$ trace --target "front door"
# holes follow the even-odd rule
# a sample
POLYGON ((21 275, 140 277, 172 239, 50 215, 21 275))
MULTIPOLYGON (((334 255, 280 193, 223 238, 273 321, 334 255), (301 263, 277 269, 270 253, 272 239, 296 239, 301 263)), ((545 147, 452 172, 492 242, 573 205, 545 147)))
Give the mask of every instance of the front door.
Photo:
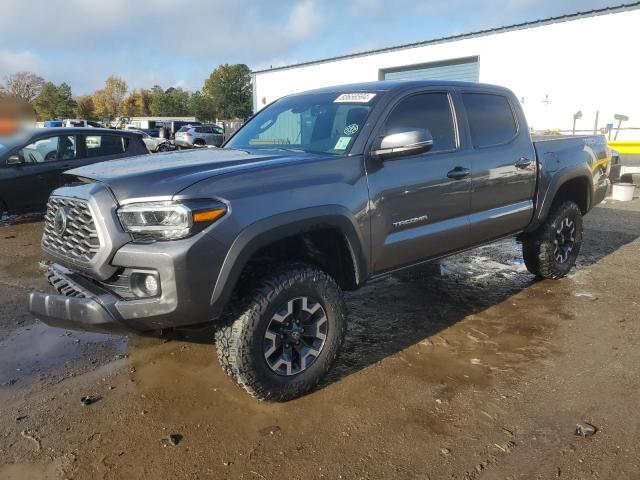
POLYGON ((16 153, 23 163, 17 165, 5 167, 12 177, 6 180, 3 196, 9 210, 17 213, 22 212, 43 210, 49 196, 51 192, 62 184, 61 176, 62 172, 75 166, 74 162, 77 157, 77 148, 75 135, 59 135, 39 139, 17 150, 16 153))
POLYGON ((392 130, 400 128, 427 128, 431 133, 434 140, 432 149, 425 153, 396 157, 384 160, 370 159, 367 166, 370 196, 372 243, 372 267, 374 274, 416 263, 463 247, 467 243, 471 169, 470 156, 461 149, 454 111, 454 104, 451 93, 446 91, 425 91, 411 94, 401 99, 391 110, 377 134, 378 139, 392 130))

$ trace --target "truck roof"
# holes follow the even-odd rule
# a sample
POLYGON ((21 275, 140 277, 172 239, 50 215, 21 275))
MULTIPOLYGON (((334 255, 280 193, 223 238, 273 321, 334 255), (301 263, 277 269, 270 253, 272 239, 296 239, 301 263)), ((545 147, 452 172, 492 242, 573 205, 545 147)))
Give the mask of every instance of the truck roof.
POLYGON ((449 81, 443 80, 416 80, 412 81, 402 80, 384 80, 382 81, 375 81, 325 87, 298 93, 293 95, 309 93, 333 93, 356 92, 387 92, 400 90, 404 90, 417 87, 434 87, 441 86, 465 88, 476 88, 489 89, 506 92, 511 92, 507 88, 497 85, 474 82, 449 81))
POLYGON ((53 133, 61 135, 87 134, 92 135, 109 134, 123 136, 139 135, 138 133, 128 130, 99 128, 87 127, 45 127, 43 128, 38 128, 32 129, 30 133, 32 138, 47 136, 53 133))

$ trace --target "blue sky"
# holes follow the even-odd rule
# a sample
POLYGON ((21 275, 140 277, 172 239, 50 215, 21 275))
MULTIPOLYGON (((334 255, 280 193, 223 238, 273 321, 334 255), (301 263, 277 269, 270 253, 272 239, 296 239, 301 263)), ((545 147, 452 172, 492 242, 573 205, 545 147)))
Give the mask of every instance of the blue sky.
POLYGON ((198 90, 210 72, 220 63, 246 63, 253 70, 417 41, 619 4, 614 0, 429 0, 160 0, 3 0, 0 12, 0 83, 7 74, 22 70, 31 70, 56 83, 64 81, 70 84, 76 94, 89 93, 100 87, 107 76, 113 74, 123 77, 132 88, 149 87, 158 84, 165 88, 177 86, 198 90))

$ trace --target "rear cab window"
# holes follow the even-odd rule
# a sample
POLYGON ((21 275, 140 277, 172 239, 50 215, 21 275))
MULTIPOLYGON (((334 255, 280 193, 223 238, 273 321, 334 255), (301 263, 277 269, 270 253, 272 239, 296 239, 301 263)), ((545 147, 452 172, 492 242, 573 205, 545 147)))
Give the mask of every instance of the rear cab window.
POLYGON ((514 113, 508 98, 502 95, 489 93, 462 93, 462 100, 466 111, 473 147, 480 148, 501 145, 509 142, 517 135, 518 129, 514 113))
POLYGON ((122 154, 127 150, 130 138, 113 135, 91 135, 85 137, 85 142, 87 157, 108 156, 122 154))

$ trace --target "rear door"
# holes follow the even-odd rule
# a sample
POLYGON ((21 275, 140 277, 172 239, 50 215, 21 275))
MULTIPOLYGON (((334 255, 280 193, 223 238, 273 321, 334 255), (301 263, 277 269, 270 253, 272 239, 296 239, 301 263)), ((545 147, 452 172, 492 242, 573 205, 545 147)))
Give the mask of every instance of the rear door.
POLYGON ((470 243, 479 243, 520 231, 528 225, 532 218, 537 169, 535 153, 525 119, 515 97, 506 91, 484 90, 479 88, 459 92, 464 109, 462 113, 468 126, 469 141, 473 149, 472 165, 470 223, 470 243))
POLYGON ((382 160, 371 158, 366 161, 370 193, 373 272, 380 273, 414 263, 463 247, 468 240, 468 216, 470 196, 470 178, 471 160, 459 138, 455 112, 453 92, 444 89, 413 92, 401 98, 388 108, 374 136, 377 140, 395 128, 427 128, 435 140, 430 152, 382 160))

